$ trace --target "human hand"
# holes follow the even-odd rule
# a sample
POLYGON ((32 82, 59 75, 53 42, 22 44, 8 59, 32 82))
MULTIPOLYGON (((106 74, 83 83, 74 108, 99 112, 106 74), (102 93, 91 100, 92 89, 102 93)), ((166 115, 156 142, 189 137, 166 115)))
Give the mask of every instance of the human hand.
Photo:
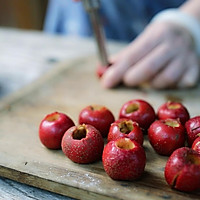
POLYGON ((197 82, 199 78, 199 73, 200 69, 197 56, 193 47, 193 42, 192 38, 187 30, 175 24, 167 22, 160 23, 160 21, 149 25, 139 37, 117 55, 111 58, 110 62, 114 63, 104 74, 101 79, 101 82, 104 87, 109 88, 113 87, 122 82, 127 86, 135 87, 136 86, 140 86, 144 83, 148 83, 153 88, 161 89, 175 87, 179 88, 190 87, 194 86, 197 82))

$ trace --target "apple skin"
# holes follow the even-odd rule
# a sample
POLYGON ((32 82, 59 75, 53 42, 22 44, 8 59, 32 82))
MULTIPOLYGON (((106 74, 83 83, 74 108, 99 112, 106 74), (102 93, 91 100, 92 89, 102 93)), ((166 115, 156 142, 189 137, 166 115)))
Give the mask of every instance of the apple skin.
POLYGON ((148 137, 149 141, 153 148, 158 154, 163 155, 169 156, 174 150, 181 147, 185 145, 185 129, 183 125, 181 124, 179 120, 173 119, 167 119, 165 120, 160 120, 154 121, 151 125, 148 130, 148 137))
POLYGON ((126 137, 132 139, 130 140, 135 140, 137 142, 141 145, 143 145, 144 137, 143 138, 143 133, 138 123, 128 119, 119 119, 117 120, 111 124, 109 131, 107 141, 108 139, 108 142, 112 140, 115 140, 119 138, 126 137))
POLYGON ((169 158, 166 164, 164 174, 165 174, 165 178, 168 184, 173 188, 182 191, 187 192, 191 192, 196 190, 200 188, 200 155, 195 151, 187 147, 183 147, 174 151, 169 158))
POLYGON ((169 101, 161 105, 158 109, 157 115, 158 119, 166 119, 170 118, 175 119, 179 119, 182 124, 184 125, 186 121, 188 121, 190 117, 189 113, 187 109, 183 104, 178 102, 173 102, 169 101))
POLYGON ((185 125, 187 136, 188 145, 190 148, 196 138, 200 136, 200 116, 196 116, 194 117, 189 119, 185 124, 185 125))
POLYGON ((67 129, 68 129, 73 126, 74 126, 74 123, 70 117, 63 113, 59 112, 53 112, 53 113, 46 115, 40 123, 39 128, 39 136, 41 143, 45 146, 50 149, 61 149, 61 141, 63 136, 67 129))
POLYGON ((71 160, 76 163, 83 164, 92 163, 101 159, 104 146, 104 141, 99 131, 94 127, 88 124, 81 124, 83 125, 74 126, 67 130, 64 135, 62 141, 62 145, 61 143, 63 153, 71 160))
POLYGON ((128 138, 119 138, 119 139, 111 141, 104 147, 104 149, 102 157, 103 164, 105 171, 112 179, 117 180, 130 180, 128 181, 134 180, 140 178, 144 171, 144 170, 146 163, 146 156, 145 152, 143 148, 140 144, 135 141, 131 140, 128 138))
POLYGON ((191 148, 196 151, 200 154, 200 136, 196 138, 193 143, 191 148))
POLYGON ((133 121, 136 121, 142 129, 147 130, 151 123, 156 120, 156 115, 154 110, 152 106, 147 102, 143 100, 139 99, 133 99, 123 104, 120 110, 119 114, 119 118, 123 118, 130 119, 133 121))
POLYGON ((100 131, 100 132, 104 138, 107 137, 111 123, 113 123, 115 120, 114 116, 110 110, 106 107, 101 105, 89 105, 82 109, 80 113, 79 114, 79 124, 89 124, 93 126, 100 131))

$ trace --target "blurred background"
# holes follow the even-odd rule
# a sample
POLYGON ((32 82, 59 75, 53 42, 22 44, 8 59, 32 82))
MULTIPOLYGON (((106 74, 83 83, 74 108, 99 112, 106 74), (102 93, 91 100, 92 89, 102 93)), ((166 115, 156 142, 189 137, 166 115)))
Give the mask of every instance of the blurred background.
MULTIPOLYGON (((0 0, 0 99, 20 89, 44 75, 52 68, 61 62, 65 62, 69 60, 87 56, 95 52, 96 47, 94 42, 89 40, 77 40, 77 37, 67 37, 63 34, 50 34, 55 32, 46 31, 45 26, 45 20, 49 4, 52 0, 0 0), (79 47, 83 45, 83 49, 79 47)), ((58 1, 62 4, 64 0, 53 0, 55 3, 58 1)), ((74 2, 71 0, 64 1, 64 3, 74 2)), ((53 4, 51 8, 57 8, 53 4)), ((50 24, 53 24, 50 18, 50 24)), ((73 8, 71 12, 75 12, 73 8)), ((56 18, 59 22, 60 19, 56 18)))
POLYGON ((44 20, 47 7, 48 0, 0 0, 0 26, 7 27, 12 27, 16 28, 29 29, 42 30, 43 28, 44 20))

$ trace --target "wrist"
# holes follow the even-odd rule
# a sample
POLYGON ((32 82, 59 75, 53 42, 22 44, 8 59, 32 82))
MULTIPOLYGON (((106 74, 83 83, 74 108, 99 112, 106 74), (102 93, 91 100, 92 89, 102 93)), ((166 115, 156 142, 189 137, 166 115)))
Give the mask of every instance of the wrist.
POLYGON ((186 13, 185 13, 178 9, 167 9, 155 15, 151 22, 153 23, 156 22, 171 22, 180 26, 181 26, 187 30, 191 35, 194 41, 194 47, 196 52, 199 57, 200 55, 200 24, 198 20, 194 17, 186 13))

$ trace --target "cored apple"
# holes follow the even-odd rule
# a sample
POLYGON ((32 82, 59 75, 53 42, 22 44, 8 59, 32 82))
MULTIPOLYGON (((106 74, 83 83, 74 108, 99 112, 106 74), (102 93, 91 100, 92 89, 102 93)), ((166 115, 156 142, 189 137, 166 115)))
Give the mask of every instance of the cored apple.
POLYGON ((181 124, 179 120, 173 119, 168 119, 164 120, 160 120, 154 121, 151 125, 148 130, 148 136, 150 143, 155 151, 159 154, 168 156, 176 149, 181 147, 185 145, 185 129, 183 125, 181 124))
POLYGON ((200 116, 195 116, 197 117, 190 118, 185 124, 187 136, 187 139, 189 147, 191 147, 191 146, 196 138, 200 136, 200 116))
POLYGON ((168 184, 173 188, 182 191, 187 192, 191 192, 196 190, 200 188, 200 154, 199 154, 195 151, 187 147, 183 147, 174 151, 169 158, 166 164, 165 169, 165 178, 168 184))
POLYGON ((135 140, 137 142, 141 145, 143 145, 143 139, 144 141, 143 133, 138 123, 128 119, 121 119, 117 120, 111 124, 108 135, 108 142, 112 140, 115 140, 119 138, 126 137, 132 139, 130 140, 135 140))
POLYGON ((200 154, 200 136, 198 137, 194 140, 194 141, 192 145, 192 149, 196 151, 200 154))
POLYGON ((111 141, 105 146, 103 153, 102 159, 104 168, 106 172, 112 179, 117 180, 134 180, 140 178, 143 173, 145 168, 146 162, 146 157, 145 152, 143 148, 140 144, 135 141, 128 138, 119 138, 119 139, 111 141))
POLYGON ((82 124, 80 125, 71 127, 71 128, 66 131, 63 137, 62 142, 62 150, 65 155, 71 160, 74 162, 82 164, 87 163, 92 163, 101 159, 104 146, 104 141, 99 131, 94 127, 88 124, 82 124))
POLYGON ((188 121, 190 117, 189 113, 187 109, 182 103, 178 102, 173 102, 169 101, 165 103, 158 108, 158 112, 157 113, 158 119, 166 119, 170 118, 175 119, 179 119, 182 124, 184 125, 186 121, 188 121))
POLYGON ((110 110, 106 107, 101 105, 89 105, 82 109, 79 115, 79 124, 89 124, 93 126, 97 129, 99 130, 103 137, 107 137, 111 123, 113 123, 115 120, 114 116, 110 110))
POLYGON ((74 123, 70 117, 63 113, 57 112, 53 112, 53 113, 46 115, 39 125, 39 136, 41 143, 45 146, 50 149, 61 149, 61 141, 64 134, 66 130, 75 125, 74 124, 74 123))
POLYGON ((139 99, 133 99, 123 104, 120 110, 119 114, 119 118, 123 118, 130 119, 133 121, 136 121, 142 129, 147 130, 150 125, 156 118, 155 112, 152 106, 147 102, 143 100, 139 99))

